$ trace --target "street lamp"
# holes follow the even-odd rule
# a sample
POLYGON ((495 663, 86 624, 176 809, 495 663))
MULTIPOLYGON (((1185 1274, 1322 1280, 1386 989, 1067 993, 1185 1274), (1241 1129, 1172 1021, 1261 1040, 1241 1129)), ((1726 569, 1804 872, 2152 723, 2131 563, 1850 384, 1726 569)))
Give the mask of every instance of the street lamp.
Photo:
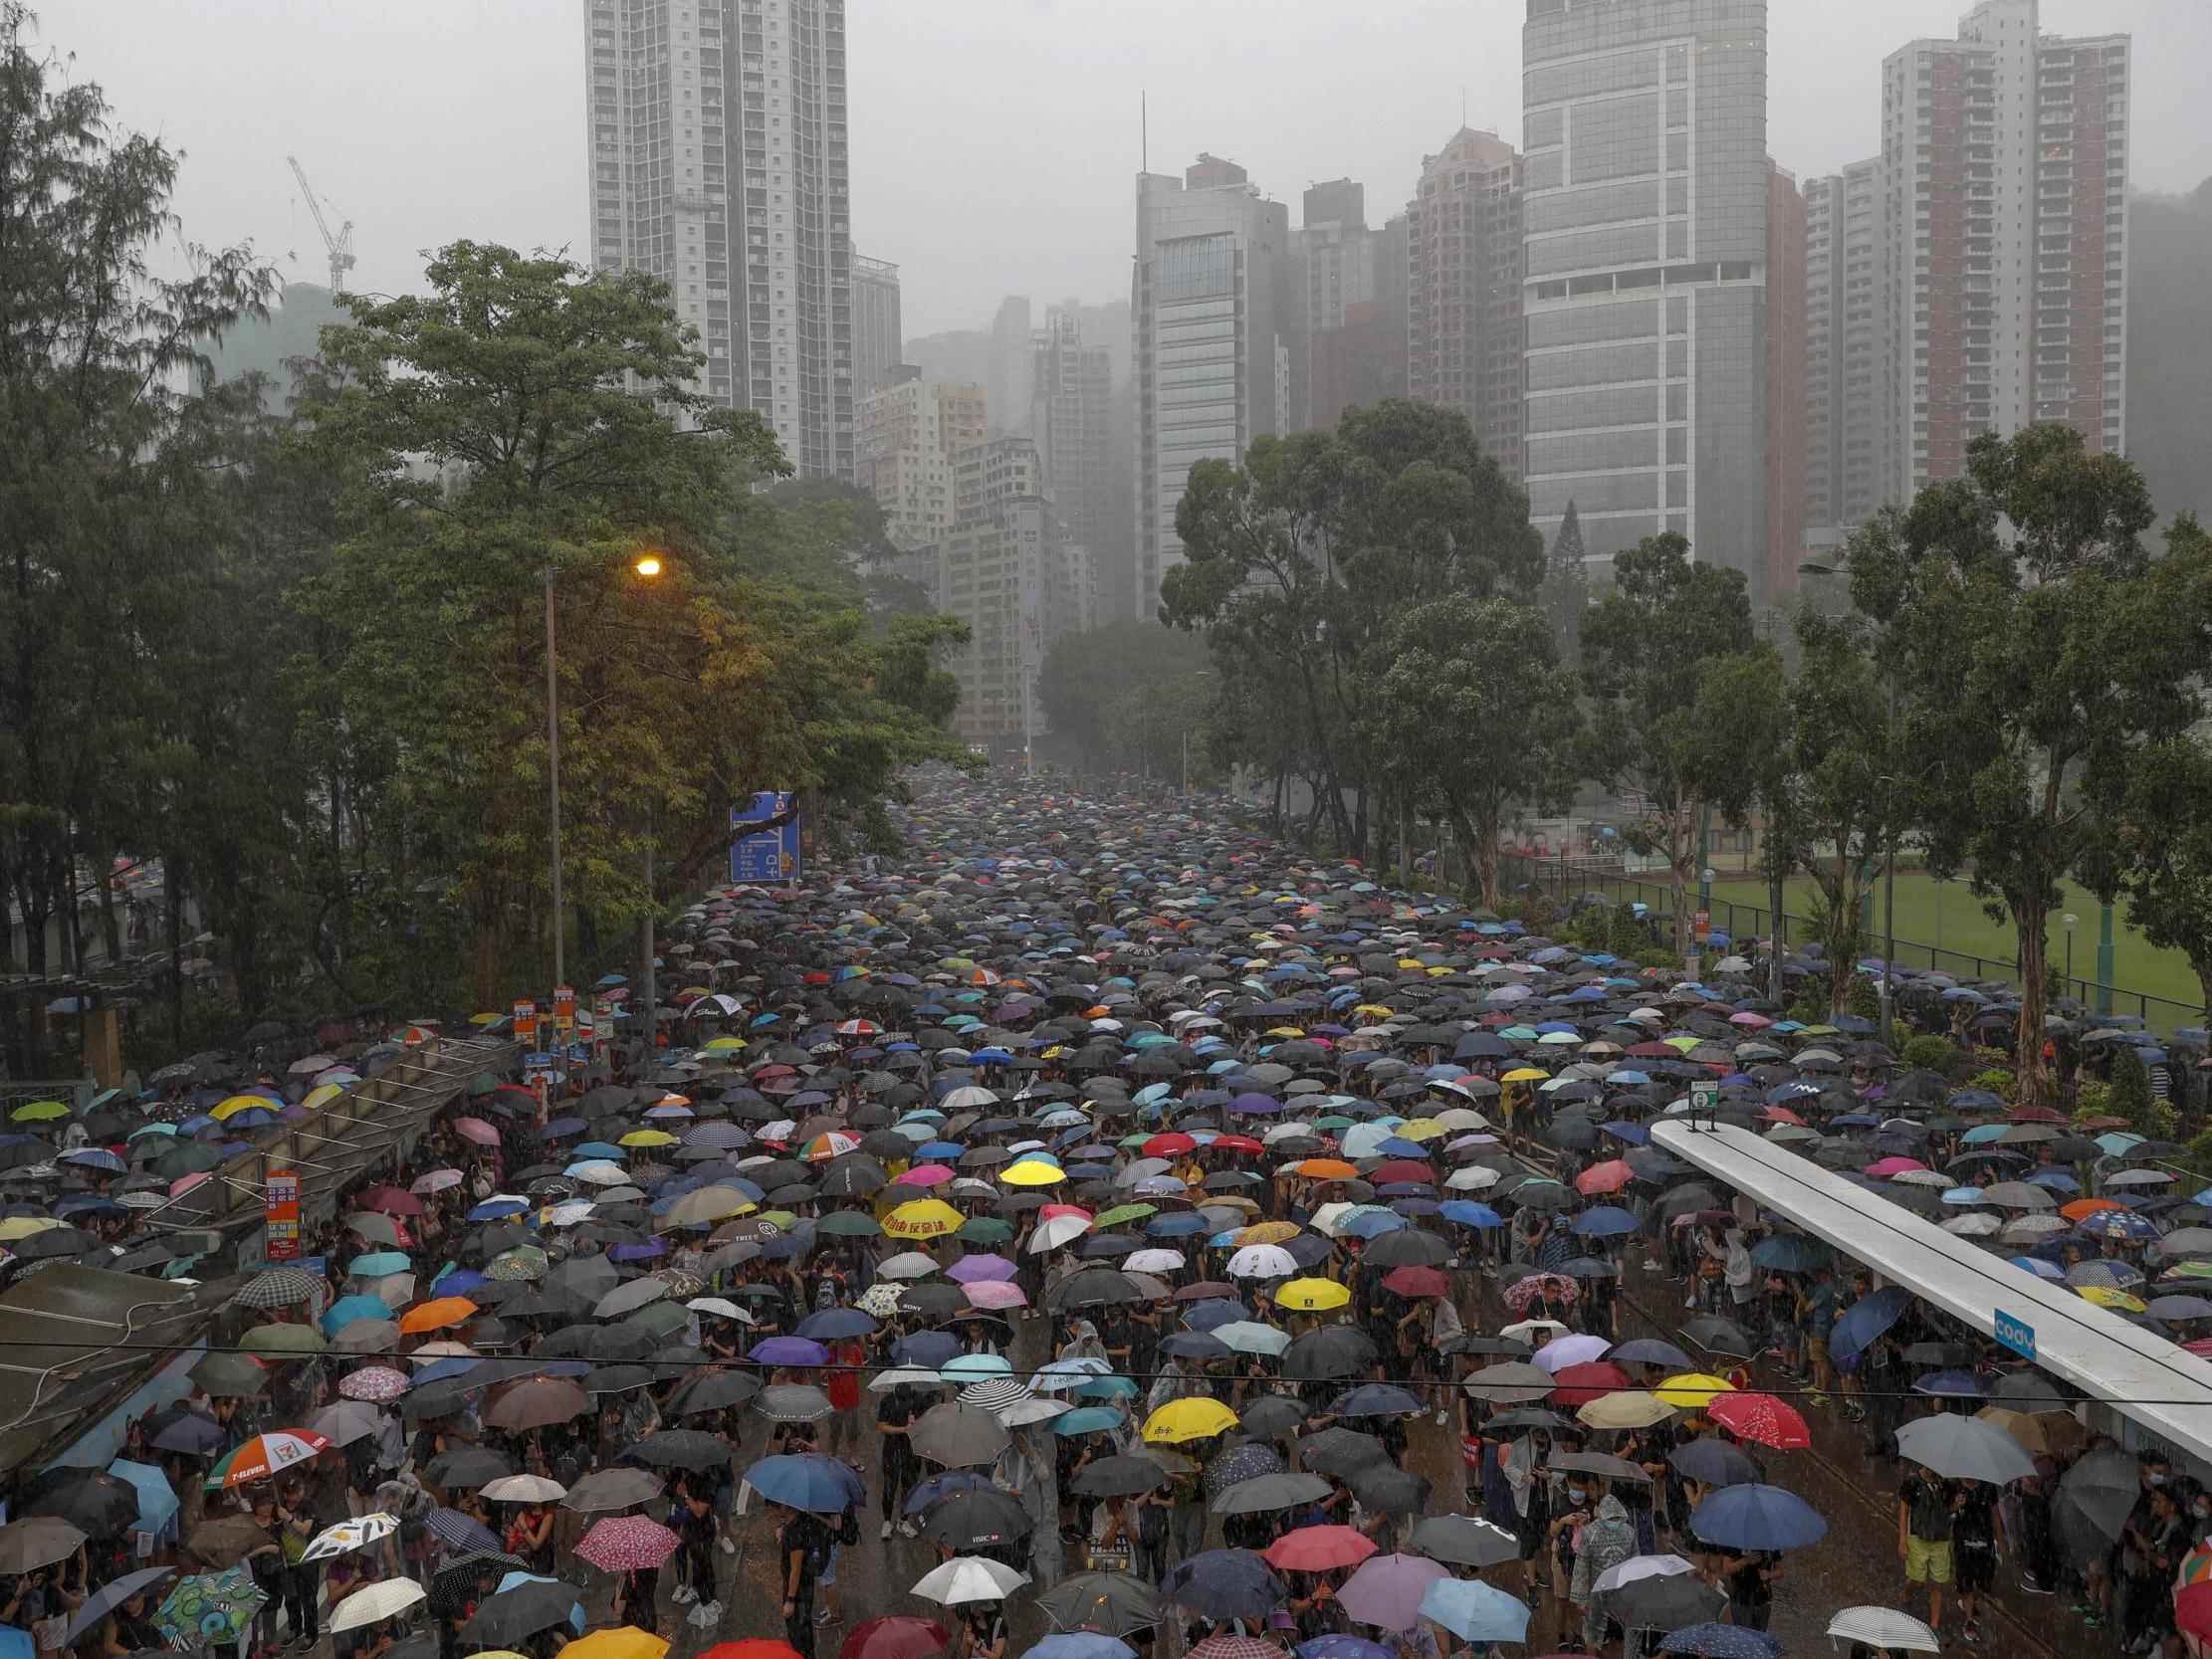
POLYGON ((2066 976, 2069 981, 2073 979, 2072 968, 2072 951, 2075 932, 2080 918, 2074 913, 2065 913, 2061 920, 2066 935, 2066 976))
MULTIPOLYGON (((555 580, 560 567, 549 563, 544 570, 544 590, 546 651, 547 721, 549 755, 551 895, 553 933, 553 984, 565 984, 559 761, 555 580)), ((662 559, 648 552, 635 559, 633 569, 640 578, 655 579, 663 572, 662 559)))

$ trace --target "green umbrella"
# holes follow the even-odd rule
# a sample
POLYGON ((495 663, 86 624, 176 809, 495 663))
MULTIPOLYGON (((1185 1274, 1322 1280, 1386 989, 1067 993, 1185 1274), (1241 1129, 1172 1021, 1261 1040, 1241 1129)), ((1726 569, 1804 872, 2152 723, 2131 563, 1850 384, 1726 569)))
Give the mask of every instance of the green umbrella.
POLYGON ((19 1122, 46 1122, 68 1118, 72 1114, 69 1106, 57 1100, 43 1100, 28 1103, 15 1109, 11 1115, 13 1120, 19 1122))
POLYGON ((191 1379, 209 1395, 215 1397, 239 1397, 258 1396, 265 1391, 268 1374, 247 1355, 229 1352, 207 1353, 194 1363, 189 1372, 191 1379))
POLYGON ((293 1357, 322 1352, 328 1346, 326 1339, 313 1326, 296 1324, 270 1324, 253 1327, 240 1339, 240 1346, 252 1353, 263 1356, 293 1357))
POLYGON ((642 1329, 655 1339, 664 1338, 688 1326, 689 1318, 687 1310, 680 1304, 664 1302, 640 1310, 620 1322, 619 1329, 642 1329))
POLYGON ((879 1224, 864 1212, 849 1210, 834 1211, 820 1220, 816 1230, 821 1234, 844 1236, 877 1236, 881 1231, 879 1224))
POLYGON ((234 1642, 250 1626, 257 1608, 268 1598, 256 1585, 242 1564, 217 1573, 190 1575, 180 1580, 154 1613, 154 1624, 176 1645, 203 1648, 234 1642))
POLYGON ((547 1273, 550 1264, 547 1252, 535 1246, 520 1246, 493 1259, 485 1268, 485 1278, 506 1281, 536 1281, 547 1273))
POLYGON ((956 1230, 955 1236, 966 1242, 989 1244, 1007 1242, 1015 1235, 1011 1224, 997 1217, 975 1217, 967 1221, 956 1230))

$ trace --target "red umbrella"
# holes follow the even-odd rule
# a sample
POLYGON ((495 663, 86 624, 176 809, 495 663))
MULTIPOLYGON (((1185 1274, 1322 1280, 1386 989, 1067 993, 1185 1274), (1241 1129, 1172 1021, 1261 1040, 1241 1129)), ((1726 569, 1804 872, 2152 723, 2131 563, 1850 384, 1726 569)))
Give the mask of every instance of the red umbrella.
POLYGON ((1368 1173, 1365 1178, 1375 1185, 1397 1182, 1436 1184, 1436 1171, 1428 1162, 1404 1158, 1384 1162, 1368 1173))
POLYGON ((1153 1136, 1145 1141, 1140 1149, 1146 1157, 1170 1157, 1193 1150, 1197 1143, 1193 1137, 1179 1132, 1168 1132, 1153 1136))
POLYGON ((1587 1196, 1603 1192, 1617 1192, 1635 1178, 1635 1172, 1626 1162, 1617 1159, 1596 1163, 1576 1176, 1574 1183, 1578 1191, 1587 1196))
POLYGON ((1382 1281, 1384 1288, 1402 1297, 1411 1298, 1442 1297, 1449 1294, 1450 1284, 1447 1276, 1439 1269, 1420 1266, 1404 1266, 1393 1270, 1382 1281))
POLYGON ((474 1143, 486 1146, 497 1146, 500 1138, 498 1129, 487 1121, 473 1117, 463 1117, 456 1120, 453 1126, 457 1134, 474 1143))
POLYGON ((1741 1391, 1717 1396, 1706 1408, 1707 1415, 1743 1440, 1755 1442, 1776 1449, 1805 1449, 1812 1445, 1807 1424, 1800 1413, 1790 1404, 1769 1394, 1741 1391))
POLYGON ((1612 1392, 1633 1387, 1631 1379, 1621 1367, 1608 1361, 1594 1361, 1565 1367, 1556 1374, 1553 1399, 1563 1406, 1578 1407, 1612 1392))
MULTIPOLYGON (((699 1659, 800 1659, 800 1654, 787 1643, 775 1639, 753 1638, 718 1645, 701 1654, 699 1659)), ((949 1644, 950 1635, 942 1635, 938 1647, 949 1644)), ((936 1652, 937 1648, 921 1650, 925 1653, 936 1652)), ((929 1623, 925 1619, 913 1622, 929 1623)), ((848 1649, 852 1638, 847 1638, 848 1649)))
MULTIPOLYGON (((870 1620, 853 1627, 842 1643, 837 1659, 928 1659, 951 1643, 949 1632, 933 1619, 909 1615, 893 1615, 870 1620)), ((783 1647, 776 1642, 749 1641, 726 1644, 709 1650, 699 1659, 783 1659, 783 1655, 766 1651, 783 1647)))
POLYGON ((1324 1525, 1296 1529, 1278 1539, 1263 1554, 1268 1562, 1280 1569, 1318 1571, 1357 1564, 1377 1552, 1374 1543, 1356 1528, 1340 1525, 1324 1525))
POLYGON ((387 1185, 370 1189, 359 1196, 355 1202, 356 1209, 371 1210, 390 1215, 420 1215, 426 1213, 426 1206, 421 1197, 403 1188, 387 1185))
POLYGON ((2199 1638, 2212 1638, 2212 1580, 2186 1585, 2177 1592, 2175 1599, 2176 1625, 2182 1633, 2199 1638))
POLYGON ((605 1517, 593 1524, 573 1548, 574 1555, 609 1572, 627 1572, 659 1567, 683 1544, 680 1535, 645 1516, 605 1517))

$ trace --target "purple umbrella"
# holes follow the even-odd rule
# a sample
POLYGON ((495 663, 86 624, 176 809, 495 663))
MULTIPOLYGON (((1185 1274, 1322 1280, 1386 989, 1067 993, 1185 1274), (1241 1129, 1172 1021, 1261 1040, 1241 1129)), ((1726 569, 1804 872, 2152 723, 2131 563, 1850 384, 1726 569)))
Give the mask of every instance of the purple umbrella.
POLYGON ((1284 1103, 1266 1095, 1251 1092, 1237 1095, 1229 1104, 1229 1111, 1239 1114, 1261 1116, 1278 1114, 1285 1110, 1284 1103))
POLYGON ((1413 1630, 1419 1622, 1421 1602, 1430 1583, 1449 1575, 1443 1564, 1422 1556, 1395 1554, 1368 1558, 1344 1584, 1338 1598, 1346 1613, 1357 1622, 1401 1632, 1413 1630))
POLYGON ((964 1256, 947 1271, 946 1277, 957 1283, 966 1284, 985 1281, 1005 1281, 1013 1279, 1019 1270, 1017 1264, 991 1252, 964 1256))
POLYGON ((827 1348, 808 1339, 792 1336, 778 1336, 765 1339, 754 1346, 747 1354, 749 1360, 769 1365, 813 1367, 827 1364, 831 1356, 827 1348))

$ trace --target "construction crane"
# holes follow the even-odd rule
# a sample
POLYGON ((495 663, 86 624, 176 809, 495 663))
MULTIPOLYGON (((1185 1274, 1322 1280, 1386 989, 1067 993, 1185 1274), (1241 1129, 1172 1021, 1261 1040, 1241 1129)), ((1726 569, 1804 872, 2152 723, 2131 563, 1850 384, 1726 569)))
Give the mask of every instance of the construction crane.
POLYGON ((344 221, 336 234, 332 234, 324 209, 297 157, 288 155, 287 159, 306 199, 318 229, 327 247, 330 267, 330 285, 333 296, 344 292, 344 275, 357 263, 350 242, 353 226, 349 220, 344 221))

